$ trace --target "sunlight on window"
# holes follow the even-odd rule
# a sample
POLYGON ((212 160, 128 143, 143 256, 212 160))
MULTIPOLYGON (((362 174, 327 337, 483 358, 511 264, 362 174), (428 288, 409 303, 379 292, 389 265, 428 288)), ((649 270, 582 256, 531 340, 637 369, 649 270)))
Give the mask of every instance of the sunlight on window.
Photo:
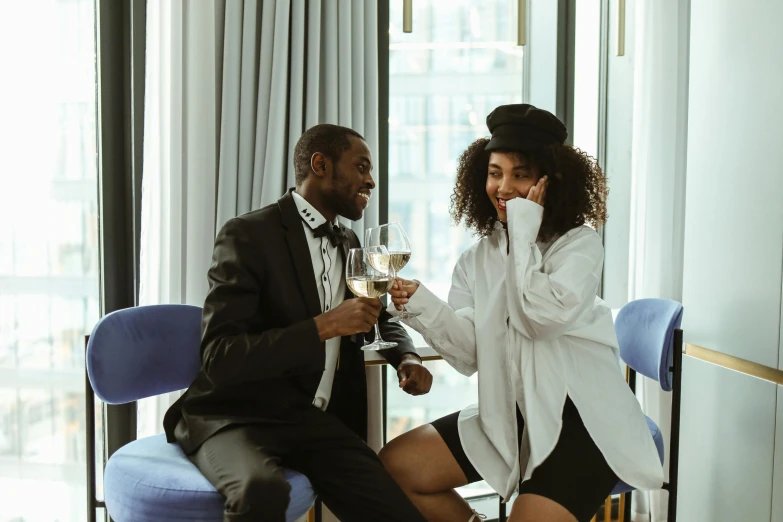
MULTIPOLYGON (((485 120, 487 114, 498 105, 522 102, 523 49, 516 45, 516 0, 417 0, 414 4, 414 32, 403 34, 400 25, 402 18, 401 3, 391 2, 390 21, 389 220, 402 222, 412 242, 412 260, 401 273, 403 277, 421 280, 441 298, 447 298, 453 268, 460 254, 477 239, 463 228, 452 225, 449 209, 458 157, 473 140, 488 135, 485 120)), ((434 377, 431 394, 413 399, 399 392, 395 379, 389 379, 387 433, 388 440, 413 428, 459 410, 477 400, 477 380, 460 375, 443 361, 427 363, 434 377)), ((491 492, 486 484, 480 483, 464 489, 463 494, 469 496, 491 492)), ((419 347, 424 342, 417 333, 410 332, 419 347)))
POLYGON ((4 2, 0 26, 0 58, 5 80, 0 88, 0 184, 0 368, 0 521, 52 522, 83 522, 86 518, 84 356, 84 338, 99 317, 95 43, 95 0, 37 0, 33 2, 4 2))

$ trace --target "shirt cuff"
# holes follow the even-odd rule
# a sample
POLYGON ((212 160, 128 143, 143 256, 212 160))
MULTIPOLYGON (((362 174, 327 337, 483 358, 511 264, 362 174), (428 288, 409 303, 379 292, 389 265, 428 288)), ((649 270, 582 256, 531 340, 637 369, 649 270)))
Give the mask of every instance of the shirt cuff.
POLYGON ((523 198, 516 198, 506 202, 507 209, 509 233, 510 237, 515 241, 523 243, 535 243, 542 223, 544 208, 538 204, 523 198))

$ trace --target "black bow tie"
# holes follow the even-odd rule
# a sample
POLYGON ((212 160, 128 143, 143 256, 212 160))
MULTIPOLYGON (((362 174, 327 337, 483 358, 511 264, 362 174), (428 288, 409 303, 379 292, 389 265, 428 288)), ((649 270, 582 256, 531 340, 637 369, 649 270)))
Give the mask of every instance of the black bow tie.
POLYGON ((329 222, 324 222, 323 224, 314 229, 313 228, 314 236, 317 238, 328 236, 331 243, 334 247, 337 247, 348 240, 346 233, 338 226, 334 226, 329 222))

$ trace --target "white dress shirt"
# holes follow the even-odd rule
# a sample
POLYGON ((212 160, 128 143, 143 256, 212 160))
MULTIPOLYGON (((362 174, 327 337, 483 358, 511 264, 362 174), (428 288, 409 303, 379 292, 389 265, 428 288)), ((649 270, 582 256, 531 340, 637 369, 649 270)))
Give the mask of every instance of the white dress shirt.
MULTIPOLYGON (((507 202, 511 248, 507 253, 507 234, 500 224, 490 236, 481 239, 461 256, 454 270, 448 305, 421 284, 406 306, 409 311, 421 312, 421 316, 404 321, 422 334, 429 344, 459 372, 469 376, 479 370, 478 403, 460 412, 459 431, 463 449, 478 472, 507 501, 521 479, 528 480, 536 467, 546 459, 558 441, 565 398, 569 395, 594 441, 619 479, 639 489, 659 489, 663 480, 662 466, 641 409, 620 371, 618 346, 610 309, 596 296, 603 265, 603 248, 598 233, 586 226, 575 228, 548 244, 536 243, 544 208, 519 197, 507 202), (515 412, 517 404, 526 422, 520 446, 518 440, 515 412)), ((392 304, 388 311, 397 313, 392 304)))
MULTIPOLYGON (((327 221, 309 202, 296 192, 292 194, 299 213, 303 220, 302 224, 309 248, 322 311, 327 312, 337 307, 343 302, 346 290, 342 256, 338 247, 333 246, 328 236, 315 238, 313 230, 327 221)), ((334 337, 326 341, 325 345, 326 355, 324 372, 312 404, 322 410, 326 410, 330 400, 338 359, 341 342, 341 337, 334 337)), ((339 224, 336 219, 332 225, 339 224)))

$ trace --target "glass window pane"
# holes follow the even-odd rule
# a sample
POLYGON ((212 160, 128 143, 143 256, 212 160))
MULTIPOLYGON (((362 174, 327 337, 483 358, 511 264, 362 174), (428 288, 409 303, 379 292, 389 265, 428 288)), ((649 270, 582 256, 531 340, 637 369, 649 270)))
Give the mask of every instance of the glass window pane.
POLYGON ((84 353, 84 338, 98 319, 99 311, 95 43, 95 0, 42 0, 34 2, 6 2, 0 24, 0 62, 9 81, 0 103, 0 135, 5 136, 0 149, 0 301, 0 465, 0 520, 80 522, 86 520, 84 353))
POLYGON ((573 144, 590 155, 597 158, 598 148, 599 100, 600 50, 601 0, 581 0, 576 3, 575 20, 575 46, 574 51, 575 57, 574 84, 578 87, 574 92, 573 144))
MULTIPOLYGON (((417 0, 413 5, 413 34, 401 32, 402 2, 392 2, 390 16, 389 220, 402 222, 412 242, 412 258, 400 275, 412 279, 420 279, 440 297, 447 298, 451 280, 451 272, 460 254, 476 240, 469 232, 452 224, 449 207, 459 156, 473 140, 489 135, 485 123, 486 115, 498 105, 522 102, 523 49, 515 44, 517 0, 417 0)), ((477 402, 476 378, 465 378, 443 362, 427 363, 435 379, 431 394, 413 399, 399 391, 393 378, 389 378, 387 430, 387 439, 477 402)), ((463 490, 469 496, 490 492, 486 484, 480 483, 463 490)), ((424 339, 412 331, 413 340, 421 347, 424 339)))

